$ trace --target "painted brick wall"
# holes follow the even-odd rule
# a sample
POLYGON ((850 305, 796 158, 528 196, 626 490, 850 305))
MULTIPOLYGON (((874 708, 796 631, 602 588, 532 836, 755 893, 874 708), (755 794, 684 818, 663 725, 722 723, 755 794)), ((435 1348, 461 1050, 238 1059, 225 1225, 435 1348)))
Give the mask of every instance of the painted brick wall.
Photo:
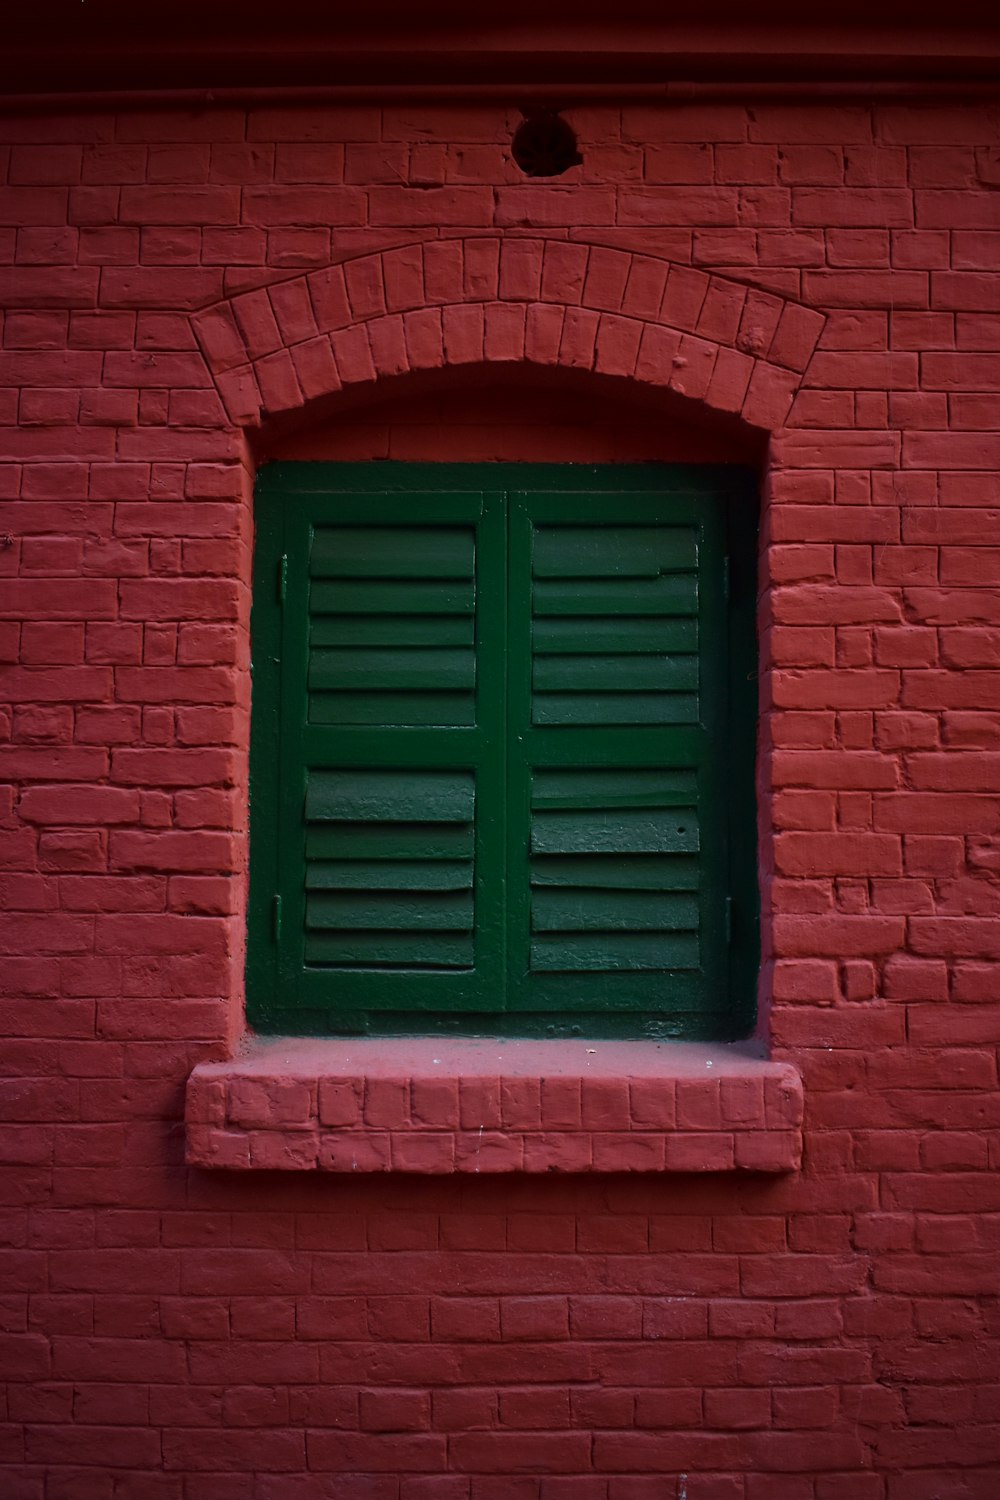
POLYGON ((1000 124, 995 107, 720 105, 577 110, 583 165, 553 183, 526 183, 507 157, 514 117, 494 108, 207 111, 11 118, 2 127, 0 425, 0 783, 0 1011, 5 1063, 0 1272, 3 1497, 16 1500, 994 1500, 1000 1485, 1000 1106, 997 1089, 1000 826, 1000 493, 1000 124), (761 800, 766 946, 761 1029, 806 1080, 805 1168, 786 1179, 598 1176, 474 1181, 184 1173, 183 1085, 195 1062, 225 1057, 240 1032, 253 454, 382 455, 614 459, 760 452, 765 479, 761 800), (547 436, 516 391, 525 361, 560 422, 547 436), (473 368, 483 394, 453 395, 473 368))

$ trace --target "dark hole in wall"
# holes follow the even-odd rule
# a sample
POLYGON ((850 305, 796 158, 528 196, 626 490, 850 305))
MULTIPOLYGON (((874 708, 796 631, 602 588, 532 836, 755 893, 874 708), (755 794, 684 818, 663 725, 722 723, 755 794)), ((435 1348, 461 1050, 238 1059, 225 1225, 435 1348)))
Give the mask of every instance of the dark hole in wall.
POLYGON ((582 163, 582 157, 577 148, 577 138, 570 125, 557 114, 550 111, 535 111, 527 115, 515 132, 512 143, 512 157, 524 175, 535 178, 560 176, 572 167, 582 163))

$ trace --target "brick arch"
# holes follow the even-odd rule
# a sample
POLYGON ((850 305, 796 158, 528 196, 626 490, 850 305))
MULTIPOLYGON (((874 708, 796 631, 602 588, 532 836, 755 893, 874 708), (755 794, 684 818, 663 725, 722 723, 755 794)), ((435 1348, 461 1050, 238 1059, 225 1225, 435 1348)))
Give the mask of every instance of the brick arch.
POLYGON ((231 297, 192 315, 193 328, 230 419, 248 429, 338 391, 409 372, 479 364, 520 362, 590 371, 668 389, 765 430, 783 425, 825 321, 823 315, 787 298, 652 255, 553 239, 476 236, 424 242, 365 255, 231 297))

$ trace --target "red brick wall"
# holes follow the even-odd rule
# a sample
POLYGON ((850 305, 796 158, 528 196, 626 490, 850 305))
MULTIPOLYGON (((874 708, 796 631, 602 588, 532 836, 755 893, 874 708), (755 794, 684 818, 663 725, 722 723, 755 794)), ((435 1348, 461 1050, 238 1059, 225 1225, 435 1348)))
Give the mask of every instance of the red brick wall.
POLYGON ((1000 647, 997 394, 1000 387, 1000 126, 995 108, 760 105, 578 110, 583 165, 553 183, 525 183, 506 155, 513 121, 496 108, 209 111, 10 119, 3 128, 0 533, 0 833, 0 1012, 6 1062, 1 1282, 4 1500, 832 1500, 994 1500, 999 1483, 997 1006, 1000 647), (764 1030, 806 1079, 806 1164, 792 1177, 589 1177, 474 1181, 184 1173, 183 1085, 194 1062, 224 1057, 241 1029, 251 454, 377 454, 418 457, 758 457, 766 473, 762 704, 764 1030), (558 420, 546 435, 511 385, 524 360, 558 420))

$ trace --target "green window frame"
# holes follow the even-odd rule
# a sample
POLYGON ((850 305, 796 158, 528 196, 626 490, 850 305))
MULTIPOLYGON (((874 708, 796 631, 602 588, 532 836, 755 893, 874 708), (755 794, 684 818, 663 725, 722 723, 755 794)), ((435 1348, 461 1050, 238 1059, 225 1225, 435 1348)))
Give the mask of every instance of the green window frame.
POLYGON ((454 1034, 735 1039, 753 1030, 759 956, 754 769, 756 706, 756 506, 753 474, 730 466, 642 466, 334 464, 269 464, 258 475, 254 580, 247 998, 249 1023, 260 1032, 315 1035, 454 1034))

